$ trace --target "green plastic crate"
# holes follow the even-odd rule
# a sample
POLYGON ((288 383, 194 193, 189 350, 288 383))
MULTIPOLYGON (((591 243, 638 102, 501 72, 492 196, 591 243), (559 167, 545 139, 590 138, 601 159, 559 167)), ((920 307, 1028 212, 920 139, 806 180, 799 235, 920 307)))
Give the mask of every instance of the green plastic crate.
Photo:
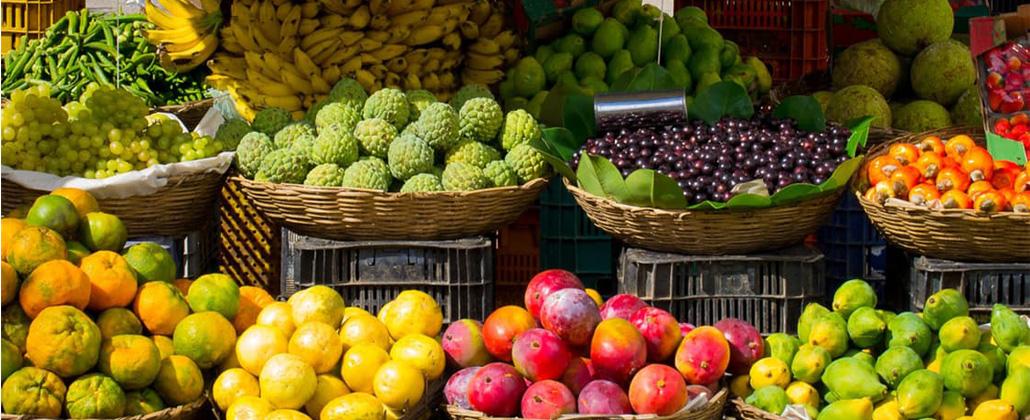
POLYGON ((617 258, 618 246, 611 236, 597 228, 580 208, 559 179, 553 179, 540 197, 540 222, 541 226, 540 245, 540 260, 542 269, 559 268, 571 271, 581 278, 587 287, 598 288, 601 293, 614 293, 616 273, 615 264, 617 258))

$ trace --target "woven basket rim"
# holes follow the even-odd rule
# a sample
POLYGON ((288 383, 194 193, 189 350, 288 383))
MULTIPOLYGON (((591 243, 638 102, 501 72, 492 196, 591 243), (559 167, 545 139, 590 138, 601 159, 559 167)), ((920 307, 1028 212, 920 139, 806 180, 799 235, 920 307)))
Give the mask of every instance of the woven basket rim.
MULTIPOLYGON (((719 415, 723 413, 725 405, 729 399, 729 390, 727 386, 722 386, 705 406, 699 407, 689 411, 675 413, 668 416, 658 416, 653 414, 637 415, 595 415, 583 414, 563 415, 556 418, 555 420, 667 420, 674 420, 686 418, 712 410, 717 404, 719 415)), ((473 410, 468 410, 452 405, 446 405, 444 406, 451 418, 457 413, 466 417, 473 417, 484 420, 518 420, 521 418, 503 417, 491 417, 484 413, 473 410)))
POLYGON ((167 112, 172 113, 185 111, 212 105, 214 104, 215 98, 205 98, 198 100, 190 101, 179 104, 167 104, 153 107, 152 109, 161 112, 167 112))
MULTIPOLYGON (((170 418, 176 418, 186 412, 191 412, 201 408, 210 400, 206 392, 201 397, 191 402, 184 404, 167 408, 147 414, 120 417, 111 419, 102 419, 105 420, 148 420, 156 418, 162 418, 165 416, 170 416, 170 418)), ((53 418, 25 415, 19 415, 3 413, 0 418, 7 420, 65 420, 62 418, 53 418)), ((100 419, 84 419, 87 420, 102 420, 100 419)))
POLYGON ((732 406, 732 410, 736 412, 734 416, 740 420, 785 420, 785 417, 780 415, 767 412, 756 407, 746 403, 744 399, 738 396, 736 396, 729 399, 727 404, 732 406))
POLYGON ((236 174, 229 177, 231 180, 245 184, 260 184, 274 188, 290 189, 313 194, 323 194, 354 193, 358 194, 385 197, 441 197, 445 196, 458 197, 473 195, 500 193, 514 191, 530 191, 549 180, 545 177, 535 178, 525 183, 514 186, 495 187, 466 191, 443 191, 421 192, 391 192, 372 189, 323 186, 313 186, 291 183, 276 183, 264 181, 256 181, 236 174))

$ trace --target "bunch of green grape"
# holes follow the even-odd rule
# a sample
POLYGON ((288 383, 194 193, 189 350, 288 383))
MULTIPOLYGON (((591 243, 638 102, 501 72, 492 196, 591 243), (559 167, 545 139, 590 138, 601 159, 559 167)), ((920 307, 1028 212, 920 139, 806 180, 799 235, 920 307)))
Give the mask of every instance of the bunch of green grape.
POLYGON ((104 178, 160 164, 192 160, 214 156, 223 150, 224 146, 208 137, 185 132, 178 122, 160 115, 147 116, 148 109, 143 100, 129 92, 109 85, 95 85, 88 86, 78 101, 69 102, 62 108, 57 101, 49 97, 49 92, 42 86, 12 93, 12 100, 3 115, 3 163, 16 168, 46 172, 62 176, 75 175, 91 178, 104 178))

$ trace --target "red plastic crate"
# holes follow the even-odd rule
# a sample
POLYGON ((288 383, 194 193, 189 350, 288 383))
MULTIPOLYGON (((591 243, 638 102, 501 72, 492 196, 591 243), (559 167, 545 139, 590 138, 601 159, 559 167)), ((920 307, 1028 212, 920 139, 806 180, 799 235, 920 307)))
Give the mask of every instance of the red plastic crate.
POLYGON ((529 281, 540 269, 540 224, 539 209, 534 207, 528 209, 513 223, 501 228, 498 233, 495 269, 495 308, 511 304, 518 305, 522 304, 525 287, 529 281))
POLYGON ((828 0, 684 0, 677 6, 696 6, 704 9, 709 18, 709 24, 726 38, 735 42, 740 46, 742 55, 756 55, 769 66, 774 80, 778 82, 795 80, 809 73, 828 70, 829 58, 827 28, 828 0))

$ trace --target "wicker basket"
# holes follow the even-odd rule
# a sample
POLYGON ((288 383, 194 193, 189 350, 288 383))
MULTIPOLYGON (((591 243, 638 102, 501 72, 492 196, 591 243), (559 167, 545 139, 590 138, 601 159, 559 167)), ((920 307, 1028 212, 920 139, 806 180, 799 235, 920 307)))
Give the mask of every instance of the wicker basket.
POLYGON ((681 210, 667 210, 630 206, 588 193, 565 180, 565 185, 596 226, 631 246, 654 250, 695 255, 712 255, 745 254, 768 250, 779 249, 801 242, 806 235, 816 231, 835 208, 845 189, 843 188, 795 203, 759 209, 732 209, 701 211, 681 210))
POLYGON ((232 181, 238 181, 247 197, 265 215, 293 231, 303 235, 336 240, 433 240, 452 239, 488 233, 516 219, 536 198, 548 181, 540 177, 520 186, 495 188, 464 192, 392 193, 360 189, 313 187, 294 184, 259 182, 235 176, 232 181))
MULTIPOLYGON (((560 416, 556 420, 568 419, 583 420, 635 420, 639 419, 656 420, 714 420, 723 418, 723 413, 728 397, 728 389, 723 386, 710 402, 702 408, 684 412, 677 413, 667 416, 643 415, 580 415, 560 416)), ((491 417, 482 412, 462 409, 449 404, 446 408, 451 419, 458 420, 514 420, 511 418, 491 417)))
MULTIPOLYGON (((146 235, 181 236, 208 224, 213 215, 215 203, 222 183, 223 175, 215 171, 170 177, 167 184, 150 195, 119 198, 97 199, 102 211, 118 216, 126 226, 130 236, 146 235)), ((4 178, 0 187, 3 191, 2 208, 4 215, 21 206, 30 205, 37 197, 47 194, 47 191, 31 189, 4 178)))
MULTIPOLYGON (((983 214, 973 210, 953 209, 937 209, 905 204, 882 204, 866 199, 862 194, 869 187, 864 166, 852 183, 854 194, 874 225, 888 241, 912 252, 928 257, 962 261, 1007 262, 1025 262, 1030 260, 1030 214, 1010 212, 983 214)), ((929 134, 937 135, 945 139, 952 136, 972 132, 969 128, 953 128, 898 137, 871 150, 867 158, 871 159, 886 153, 890 145, 903 142, 914 142, 929 134)), ((980 145, 984 141, 982 136, 973 136, 980 145)))
POLYGON ((186 126, 188 130, 192 130, 197 126, 209 109, 214 105, 214 98, 208 98, 197 101, 188 102, 176 105, 167 105, 156 107, 153 111, 170 113, 176 115, 186 126))
MULTIPOLYGON (((127 416, 117 418, 113 420, 196 420, 207 419, 211 417, 211 412, 205 409, 209 401, 207 397, 202 397, 190 403, 168 408, 155 412, 143 415, 127 416)), ((42 417, 27 415, 19 415, 1 414, 0 420, 50 420, 42 417)))
POLYGON ((738 420, 785 420, 785 417, 765 411, 748 404, 741 397, 734 397, 728 401, 727 408, 727 414, 731 415, 738 420))

